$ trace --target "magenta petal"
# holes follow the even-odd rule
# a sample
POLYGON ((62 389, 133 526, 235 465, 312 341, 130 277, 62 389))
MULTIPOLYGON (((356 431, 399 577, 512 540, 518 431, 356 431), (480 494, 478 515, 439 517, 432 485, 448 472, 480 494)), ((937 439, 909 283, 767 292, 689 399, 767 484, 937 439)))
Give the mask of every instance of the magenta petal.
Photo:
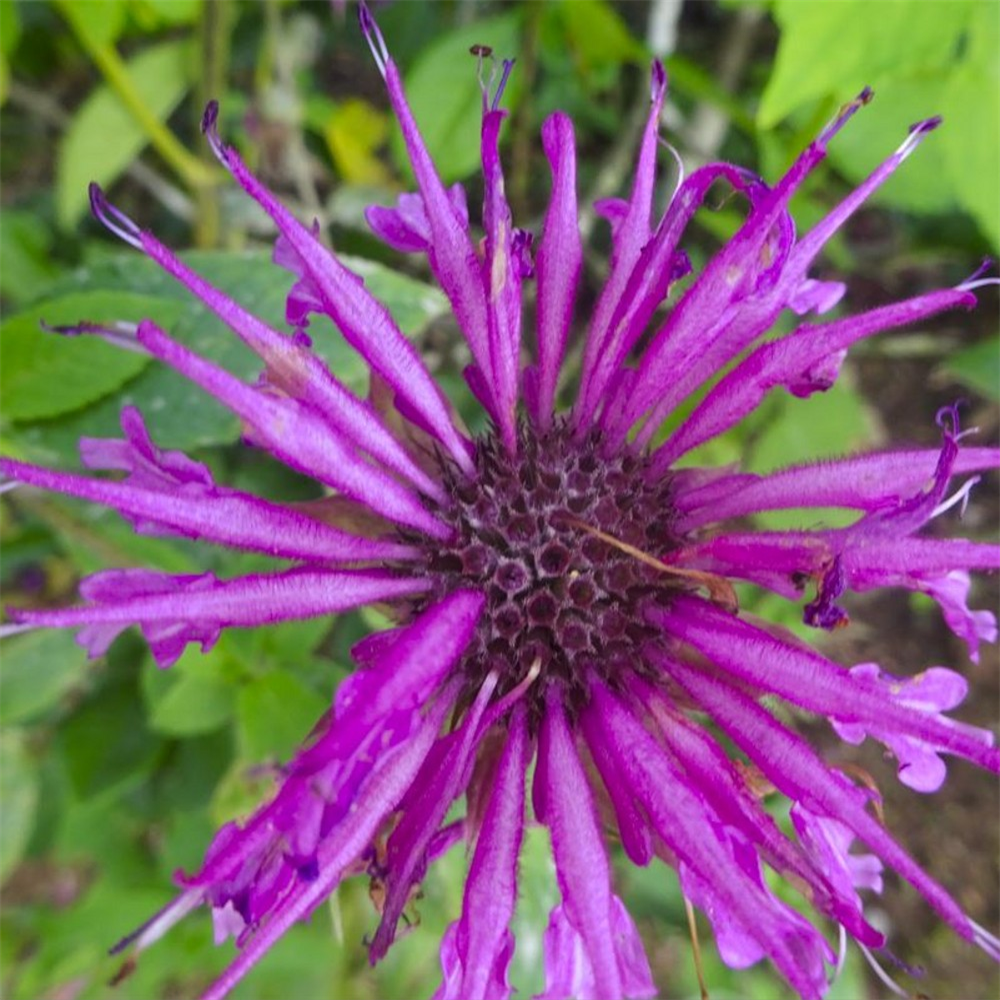
MULTIPOLYGON (((875 683, 885 688, 890 697, 902 705, 934 716, 943 726, 961 729, 972 738, 977 738, 986 746, 992 746, 994 736, 989 731, 954 722, 940 714, 945 710, 955 707, 963 701, 968 689, 965 679, 953 671, 940 667, 931 668, 911 678, 899 678, 883 673, 876 663, 865 663, 852 668, 851 674, 875 683)), ((875 724, 843 723, 834 718, 832 724, 840 737, 856 745, 869 735, 879 740, 893 752, 899 763, 899 780, 907 786, 921 792, 934 792, 944 783, 947 769, 938 752, 940 748, 932 741, 908 736, 892 727, 875 724)))
POLYGON ((815 652, 793 646, 696 598, 682 598, 666 613, 655 612, 654 617, 667 633, 697 649, 721 670, 760 693, 774 693, 810 711, 842 721, 892 727, 898 734, 925 740, 995 772, 1000 772, 1000 753, 975 735, 896 702, 884 688, 869 679, 845 673, 840 667, 815 652))
POLYGON ((676 661, 671 667, 671 674, 779 789, 790 798, 801 803, 814 814, 838 820, 924 895, 945 921, 962 936, 972 940, 975 930, 955 902, 942 887, 922 871, 866 809, 868 794, 850 783, 843 775, 828 768, 805 741, 791 733, 754 701, 723 682, 676 661))
POLYGON ((450 704, 443 699, 420 723, 413 735, 393 753, 383 755, 352 803, 352 822, 340 824, 319 850, 316 877, 309 881, 299 882, 294 891, 286 894, 271 913, 267 922, 248 940, 235 960, 202 996, 202 1000, 222 1000, 232 989, 294 923, 308 916, 332 891, 344 876, 348 868, 369 845, 388 814, 393 810, 425 760, 450 704))
POLYGON ((319 357, 295 340, 272 329, 199 276, 148 233, 142 233, 142 249, 167 272, 188 288, 232 329, 267 365, 267 378, 280 388, 309 403, 346 439, 366 451, 389 468, 405 476, 429 496, 441 497, 440 488, 412 460, 384 426, 369 404, 358 399, 332 375, 319 357))
POLYGON ((506 745, 496 774, 494 788, 481 829, 466 884, 461 920, 450 927, 442 944, 443 984, 435 995, 438 1000, 504 1000, 512 993, 506 974, 515 945, 510 925, 516 903, 517 863, 524 827, 524 788, 529 746, 524 708, 517 707, 509 725, 506 745))
POLYGON ((469 780, 475 752, 482 734, 482 718, 496 684, 496 677, 491 675, 484 683, 459 729, 439 739, 407 794, 401 821, 389 838, 384 866, 386 893, 381 920, 371 942, 370 956, 373 963, 383 958, 394 937, 396 927, 415 883, 422 879, 427 862, 427 850, 452 802, 464 789, 469 780))
MULTIPOLYGON (((608 995, 600 991, 584 938, 567 916, 566 904, 560 904, 553 909, 543 940, 546 989, 534 1000, 603 1000, 608 995)), ((611 895, 611 934, 623 971, 622 993, 615 996, 638 999, 656 996, 656 989, 649 972, 644 949, 635 925, 619 897, 611 895)))
POLYGON ((80 586, 80 594, 91 603, 78 607, 48 610, 11 610, 15 621, 42 627, 80 627, 78 641, 94 656, 102 655, 121 631, 134 624, 139 625, 161 667, 172 665, 189 642, 199 642, 204 650, 214 644, 222 628, 252 626, 329 614, 377 601, 422 591, 427 583, 381 572, 294 570, 279 574, 249 576, 223 581, 208 573, 200 576, 175 576, 139 569, 107 570, 87 578, 80 586))
POLYGON ((152 352, 227 406, 255 431, 256 440, 288 465, 364 503, 387 518, 409 525, 435 537, 445 537, 448 532, 444 525, 430 514, 413 492, 348 449, 337 434, 313 413, 296 400, 278 397, 259 391, 174 341, 151 322, 142 322, 139 331, 140 341, 152 352))
POLYGON ((367 291, 362 280, 351 272, 303 225, 260 184, 233 150, 223 145, 216 134, 213 110, 211 105, 206 117, 206 130, 218 158, 243 188, 272 218, 287 242, 287 250, 297 260, 297 268, 324 312, 335 322, 345 338, 386 381, 420 418, 422 426, 439 440, 462 468, 472 471, 466 443, 453 425, 447 406, 415 349, 398 328, 387 309, 367 291))
MULTIPOLYGON (((869 511, 892 509, 927 483, 932 477, 940 455, 939 449, 916 451, 895 451, 792 467, 766 475, 738 474, 704 487, 679 492, 676 503, 685 513, 680 522, 681 531, 691 531, 707 524, 761 511, 824 506, 854 508, 869 511)), ((981 471, 1000 467, 1000 448, 961 448, 955 460, 951 475, 981 471)))
POLYGON ((691 449, 730 428, 754 409, 772 388, 783 386, 801 394, 806 386, 821 390, 832 384, 830 373, 822 364, 859 340, 891 328, 907 324, 950 308, 974 306, 975 297, 958 289, 938 291, 821 326, 804 325, 786 337, 766 343, 754 351, 715 386, 680 428, 672 434, 656 453, 653 466, 661 472, 691 449))
MULTIPOLYGON (((398 199, 396 208, 392 209, 374 205, 366 209, 365 216, 373 232, 391 247, 402 252, 429 252, 433 239, 431 226, 422 195, 415 193, 402 193, 398 199)), ((446 191, 456 214, 468 228, 468 211, 464 186, 456 184, 446 191)))
POLYGON ((151 534, 175 534, 282 558, 314 562, 339 562, 378 559, 406 559, 414 550, 398 543, 357 537, 285 507, 237 491, 199 482, 181 483, 171 479, 166 472, 158 479, 150 474, 133 475, 130 479, 149 482, 149 487, 101 480, 59 472, 0 458, 0 472, 22 483, 77 497, 113 508, 133 522, 136 532, 151 534))
POLYGON ((521 271, 517 265, 514 243, 516 235, 504 190, 504 181, 499 154, 499 131, 507 112, 492 110, 485 113, 482 124, 481 150, 484 187, 483 223, 485 231, 483 275, 486 298, 490 366, 493 378, 489 389, 490 411, 499 427, 500 433, 509 451, 516 451, 516 409, 519 385, 521 326, 521 271))
POLYGON ((537 261, 537 386, 529 411, 538 426, 544 430, 551 425, 557 382, 570 329, 582 265, 582 247, 577 214, 575 137, 571 120, 564 114, 557 112, 547 117, 542 130, 542 141, 552 174, 552 192, 545 218, 537 261))

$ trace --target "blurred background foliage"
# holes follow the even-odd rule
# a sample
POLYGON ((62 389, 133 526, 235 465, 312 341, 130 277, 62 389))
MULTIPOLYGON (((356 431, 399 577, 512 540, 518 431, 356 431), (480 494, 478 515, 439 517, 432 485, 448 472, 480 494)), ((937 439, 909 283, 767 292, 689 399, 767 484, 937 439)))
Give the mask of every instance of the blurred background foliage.
MULTIPOLYGON (((444 305, 415 260, 401 262, 367 234, 363 207, 391 201, 411 184, 400 139, 350 4, 230 0, 0 1, 2 447, 6 454, 75 469, 80 435, 116 436, 121 406, 140 404, 159 445, 192 451, 225 481, 275 497, 308 499, 314 486, 239 445, 238 421, 173 373, 95 339, 52 337, 39 324, 157 320, 181 339, 247 378, 256 368, 223 327, 139 254, 116 245, 87 214, 87 183, 100 182, 122 208, 260 316, 280 326, 291 278, 271 266, 269 220, 217 168, 197 130, 202 108, 211 96, 222 101, 222 133, 303 218, 314 217, 412 336, 473 427, 482 426, 458 376, 465 359, 444 305)), ((664 57, 672 84, 664 129, 688 168, 719 156, 754 167, 772 181, 838 107, 869 83, 879 95, 840 136, 795 205, 799 224, 807 227, 902 141, 911 122, 940 112, 947 121, 830 246, 818 271, 849 281, 848 309, 963 280, 985 254, 1000 250, 1000 5, 986 0, 773 0, 769 3, 452 0, 379 4, 376 11, 444 180, 466 182, 476 219, 480 92, 470 44, 519 59, 504 104, 512 111, 503 140, 509 191, 518 223, 538 231, 549 181, 537 134, 546 114, 561 107, 576 120, 589 297, 605 272, 608 240, 588 204, 625 189, 648 102, 648 60, 664 57)), ((121 966, 105 949, 170 899, 172 872, 196 867, 216 825, 251 808, 325 708, 358 636, 385 623, 368 613, 224 635, 206 656, 190 651, 169 673, 156 670, 138 637, 127 635, 103 659, 89 663, 68 633, 26 634, 5 643, 0 684, 3 911, 0 992, 8 998, 191 997, 232 957, 231 946, 214 949, 207 915, 193 916, 142 957, 121 986, 110 985, 121 966)), ((772 398, 753 419, 695 457, 761 469, 880 443, 887 421, 898 437, 933 445, 935 405, 965 395, 987 439, 996 434, 999 373, 995 296, 983 310, 865 344, 835 389, 804 402, 772 398)), ((438 981, 436 942, 459 911, 465 860, 456 850, 427 878, 417 927, 372 971, 360 942, 376 925, 365 884, 347 884, 308 925, 297 927, 234 993, 247 999, 429 996, 438 981)), ((5 603, 51 604, 71 601, 79 576, 115 564, 233 576, 263 561, 131 532, 115 515, 59 498, 16 491, 3 501, 5 603)), ((623 895, 640 923, 663 996, 698 995, 682 901, 670 872, 619 870, 623 895)), ((543 835, 532 832, 525 853, 513 978, 524 996, 540 990, 540 937, 556 894, 543 835)), ((703 939, 704 969, 714 997, 780 997, 788 992, 764 967, 732 973, 703 939)), ((698 216, 689 249, 696 266, 740 223, 741 206, 720 196, 698 216)), ((340 377, 361 394, 367 390, 366 370, 338 338, 317 332, 316 344, 340 377)), ((852 951, 831 998, 878 995, 852 951)), ((743 603, 800 630, 800 608, 747 591, 743 603)), ((973 962, 938 990, 950 996, 975 996, 984 976, 973 962)), ((670 156, 662 155, 661 207, 677 178, 670 156)), ((926 954, 900 927, 904 950, 926 954)))

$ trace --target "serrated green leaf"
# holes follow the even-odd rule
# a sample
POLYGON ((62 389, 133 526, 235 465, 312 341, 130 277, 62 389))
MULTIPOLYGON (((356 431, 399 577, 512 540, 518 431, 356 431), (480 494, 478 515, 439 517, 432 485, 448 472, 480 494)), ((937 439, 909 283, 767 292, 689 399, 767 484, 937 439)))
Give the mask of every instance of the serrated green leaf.
POLYGON ((950 354, 944 365, 945 371, 966 385, 990 399, 1000 402, 1000 344, 997 339, 991 337, 950 354))
POLYGON ((25 746, 22 733, 12 730, 0 734, 0 755, 4 763, 0 771, 0 799, 4 805, 0 813, 0 878, 4 878, 22 857, 32 830, 39 794, 37 769, 25 746))
POLYGON ((86 668, 83 650, 75 643, 72 632, 64 630, 32 632, 6 640, 3 647, 2 667, 0 667, 0 723, 7 725, 31 720, 55 706, 65 695, 82 681, 86 668))
POLYGON ((78 292, 48 299, 5 320, 0 326, 0 386, 7 418, 18 422, 53 417, 79 409, 119 388, 145 368, 152 359, 144 353, 120 349, 96 337, 67 337, 42 331, 41 324, 70 325, 82 320, 95 322, 138 321, 152 314, 163 317, 168 326, 183 310, 176 301, 124 291, 97 290, 78 292))
MULTIPOLYGON (((91 406, 40 425, 15 427, 11 434, 22 451, 34 460, 54 464, 74 464, 79 436, 120 436, 119 413, 127 402, 141 407, 155 441, 164 447, 190 449, 234 442, 241 432, 238 420, 206 393, 163 364, 154 363, 121 388, 91 406)), ((150 316, 180 341, 240 377, 252 382, 260 370, 260 360, 219 320, 150 260, 134 254, 115 255, 60 279, 49 292, 54 299, 81 293, 121 296, 123 289, 142 300, 156 303, 150 316)), ((269 253, 197 252, 183 255, 186 262, 210 282, 277 329, 284 329, 284 305, 293 278, 272 265, 269 253)), ((371 261, 343 256, 343 262, 362 277, 373 294, 388 307, 404 333, 414 336, 447 307, 445 298, 438 290, 371 261)), ((368 367, 326 320, 317 318, 310 327, 315 350, 348 388, 363 396, 367 390, 368 367)), ((99 379, 88 363, 80 372, 81 379, 99 379)), ((18 378, 17 370, 4 365, 4 378, 18 378)), ((33 307, 35 314, 47 314, 40 304, 33 307)))
POLYGON ((319 696, 290 673, 276 670, 254 680, 242 687, 237 698, 238 733, 241 755, 245 760, 258 761, 273 759, 284 760, 289 758, 330 706, 329 701, 319 696))
MULTIPOLYGON (((517 11, 480 21, 447 33, 425 49, 405 78, 407 97, 427 147, 444 181, 449 183, 467 176, 480 164, 480 134, 482 95, 477 75, 476 58, 470 54, 470 47, 477 45, 490 46, 497 60, 515 56, 520 50, 520 19, 517 11)), ((508 111, 516 108, 521 91, 516 69, 505 91, 502 104, 508 111)), ((395 158, 401 169, 409 176, 409 167, 400 131, 395 129, 392 146, 395 158)))
MULTIPOLYGON (((147 137, 107 84, 101 84, 89 95, 75 115, 59 145, 56 176, 56 214, 58 222, 65 227, 71 227, 88 208, 88 183, 95 181, 104 186, 110 185, 147 144, 147 137)), ((179 103, 191 82, 191 43, 186 40, 164 42, 151 47, 128 62, 129 74, 138 97, 160 120, 165 120, 179 103)), ((79 4, 82 9, 104 5, 79 4)))

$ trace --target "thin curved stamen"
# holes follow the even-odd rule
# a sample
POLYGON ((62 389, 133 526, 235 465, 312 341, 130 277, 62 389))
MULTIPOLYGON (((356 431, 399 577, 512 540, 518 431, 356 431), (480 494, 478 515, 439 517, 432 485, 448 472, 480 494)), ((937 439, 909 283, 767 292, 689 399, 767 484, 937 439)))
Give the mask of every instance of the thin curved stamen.
POLYGON ((141 228, 128 216, 109 202, 102 188, 94 181, 89 186, 89 196, 92 213, 102 225, 121 239, 137 249, 142 249, 141 240, 141 228))
POLYGON ((974 476, 965 483, 950 497, 945 500, 930 512, 930 518, 935 518, 947 511, 957 504, 961 503, 960 517, 964 517, 967 507, 970 493, 973 487, 981 481, 981 476, 974 476))
POLYGON ((358 9, 359 22, 366 41, 382 77, 385 78, 390 57, 384 38, 366 3, 362 0, 358 9))
POLYGON ((40 320, 39 327, 46 332, 68 337, 74 337, 82 335, 95 335, 118 348, 144 354, 150 353, 137 339, 138 324, 119 322, 105 324, 86 321, 65 325, 52 325, 40 320))

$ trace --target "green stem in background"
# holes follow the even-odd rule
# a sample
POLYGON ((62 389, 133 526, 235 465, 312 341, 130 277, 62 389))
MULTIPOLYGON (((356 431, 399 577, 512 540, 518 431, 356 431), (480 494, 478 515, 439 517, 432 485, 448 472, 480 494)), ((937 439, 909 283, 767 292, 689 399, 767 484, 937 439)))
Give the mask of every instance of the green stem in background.
POLYGON ((150 110, 137 93, 127 67, 112 44, 96 41, 79 18, 71 0, 53 0, 55 6, 70 26, 80 44, 98 68, 109 86, 138 124, 153 147, 192 191, 197 191, 200 187, 212 185, 217 172, 188 151, 162 121, 150 110))
MULTIPOLYGON (((200 65, 197 89, 197 111, 199 115, 210 100, 221 98, 225 91, 227 82, 233 7, 229 0, 209 0, 201 4, 198 28, 198 42, 200 65)), ((218 246, 220 241, 220 220, 216 178, 218 174, 213 171, 213 180, 196 188, 195 193, 197 205, 194 239, 196 246, 206 248, 218 246)), ((200 157, 207 170, 215 166, 207 144, 202 143, 200 157)))

